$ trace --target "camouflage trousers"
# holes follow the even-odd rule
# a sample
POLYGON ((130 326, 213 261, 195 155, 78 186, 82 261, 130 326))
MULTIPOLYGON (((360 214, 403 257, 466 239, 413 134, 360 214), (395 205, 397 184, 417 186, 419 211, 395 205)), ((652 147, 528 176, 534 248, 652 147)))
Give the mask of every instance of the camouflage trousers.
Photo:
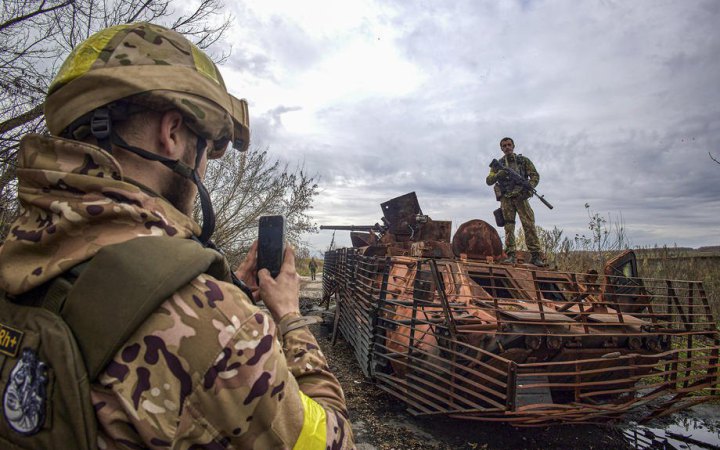
POLYGON ((515 235, 515 216, 519 216, 524 232, 527 247, 530 252, 541 252, 541 246, 536 231, 534 213, 529 203, 528 199, 522 199, 517 197, 505 198, 501 198, 501 206, 505 223, 504 229, 505 231, 505 253, 515 252, 516 248, 515 235))

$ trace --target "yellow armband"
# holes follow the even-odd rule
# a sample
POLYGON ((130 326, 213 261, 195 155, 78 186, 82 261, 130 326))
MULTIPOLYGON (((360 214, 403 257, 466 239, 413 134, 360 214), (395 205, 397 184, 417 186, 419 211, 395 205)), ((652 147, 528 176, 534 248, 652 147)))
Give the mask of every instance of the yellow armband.
POLYGON ((322 406, 302 392, 299 392, 303 406, 304 414, 303 426, 300 434, 292 450, 324 450, 326 447, 326 413, 322 406))

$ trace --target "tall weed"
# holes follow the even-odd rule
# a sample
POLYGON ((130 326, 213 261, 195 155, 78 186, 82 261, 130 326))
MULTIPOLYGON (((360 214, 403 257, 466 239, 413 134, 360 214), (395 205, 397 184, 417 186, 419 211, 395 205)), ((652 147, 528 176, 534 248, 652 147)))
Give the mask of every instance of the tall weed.
MULTIPOLYGON (((589 204, 585 204, 588 217, 588 234, 576 234, 572 239, 562 235, 564 231, 555 227, 550 231, 537 226, 537 232, 547 260, 550 265, 561 270, 583 273, 593 269, 602 274, 606 263, 621 252, 631 248, 626 229, 620 214, 617 218, 606 218, 591 210, 589 204)), ((716 320, 720 320, 720 251, 704 252, 687 248, 656 246, 649 248, 637 247, 633 249, 637 255, 639 277, 645 278, 696 281, 702 281, 708 301, 716 320)), ((521 228, 518 233, 518 245, 524 245, 524 237, 521 228)))

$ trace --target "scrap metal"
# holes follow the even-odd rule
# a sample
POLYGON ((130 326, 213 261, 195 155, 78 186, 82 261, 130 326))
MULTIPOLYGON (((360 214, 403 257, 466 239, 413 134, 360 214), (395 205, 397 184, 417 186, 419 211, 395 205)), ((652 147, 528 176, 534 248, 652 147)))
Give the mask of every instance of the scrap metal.
POLYGON ((507 264, 497 262, 504 255, 496 229, 479 219, 461 226, 450 241, 451 222, 435 221, 422 214, 414 192, 382 204, 383 226, 364 226, 356 247, 327 251, 324 262, 323 295, 328 304, 332 297, 336 303, 336 329, 351 345, 362 371, 387 393, 403 401, 411 414, 426 416, 439 415, 467 419, 508 422, 520 426, 542 426, 561 423, 595 423, 620 418, 632 410, 652 420, 717 396, 720 338, 702 281, 639 278, 635 253, 626 250, 606 265, 604 273, 576 273, 536 267, 522 262, 507 264))

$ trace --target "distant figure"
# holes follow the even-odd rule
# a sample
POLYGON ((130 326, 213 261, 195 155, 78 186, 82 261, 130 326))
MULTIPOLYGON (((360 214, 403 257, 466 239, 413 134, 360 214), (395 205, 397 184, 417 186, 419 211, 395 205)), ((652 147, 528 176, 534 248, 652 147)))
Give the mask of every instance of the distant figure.
POLYGON ((313 256, 309 264, 309 268, 311 277, 311 280, 315 280, 317 278, 316 277, 317 264, 313 256))
MULTIPOLYGON (((502 262, 511 263, 516 263, 515 224, 515 216, 519 216, 523 228, 528 249, 531 253, 531 264, 541 267, 546 265, 541 258, 541 247, 536 231, 534 213, 528 201, 532 194, 510 176, 505 169, 497 170, 492 169, 486 179, 488 185, 497 184, 500 189, 500 198, 502 213, 504 219, 505 241, 505 252, 509 257, 502 262)), ((514 141, 508 137, 504 137, 500 142, 501 149, 504 155, 499 161, 503 168, 509 168, 521 175, 534 189, 539 182, 540 177, 533 163, 525 156, 514 153, 514 141)))

